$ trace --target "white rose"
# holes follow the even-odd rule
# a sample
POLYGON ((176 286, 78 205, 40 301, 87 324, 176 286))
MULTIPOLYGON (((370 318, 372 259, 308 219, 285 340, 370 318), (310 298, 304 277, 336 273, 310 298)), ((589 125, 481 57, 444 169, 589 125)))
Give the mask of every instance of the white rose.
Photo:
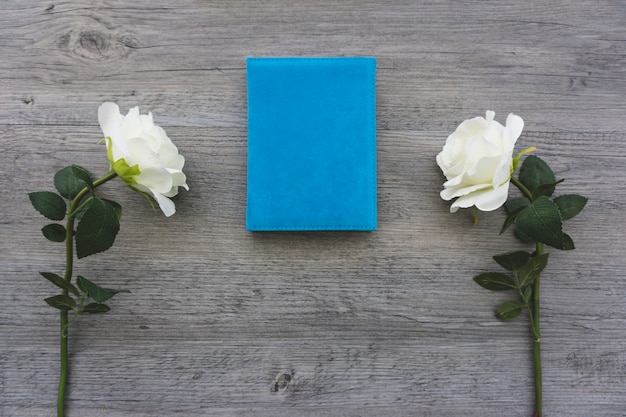
POLYGON ((140 114, 138 107, 131 108, 126 116, 121 115, 118 104, 107 102, 101 105, 98 110, 98 119, 102 130, 106 138, 108 158, 114 171, 132 188, 145 195, 150 195, 156 200, 164 214, 169 217, 175 213, 175 203, 168 198, 177 195, 179 187, 184 187, 187 191, 186 176, 182 171, 185 161, 163 129, 159 126, 154 124, 152 114, 144 115, 140 114))
POLYGON ((523 129, 524 121, 518 116, 510 113, 507 118, 505 127, 493 119, 496 114, 492 111, 486 111, 486 118, 478 117, 466 120, 448 137, 442 151, 438 154, 436 159, 447 180, 440 194, 443 199, 447 201, 459 197, 451 206, 450 211, 454 212, 461 208, 475 207, 483 211, 492 211, 503 205, 507 198, 513 163, 513 151, 515 144, 523 129))

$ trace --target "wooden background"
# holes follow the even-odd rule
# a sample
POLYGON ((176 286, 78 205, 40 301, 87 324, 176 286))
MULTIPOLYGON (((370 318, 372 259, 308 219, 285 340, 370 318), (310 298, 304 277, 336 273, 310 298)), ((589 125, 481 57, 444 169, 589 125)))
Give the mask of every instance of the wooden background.
POLYGON ((73 162, 101 175, 108 167, 95 112, 103 101, 116 101, 125 113, 132 105, 151 112, 187 158, 185 169, 191 189, 177 198, 177 214, 168 220, 119 181, 103 186, 104 194, 121 202, 125 210, 116 244, 108 252, 77 262, 75 271, 107 286, 129 288, 133 293, 117 296, 108 315, 82 317, 71 327, 71 373, 67 398, 69 417, 238 416, 401 416, 472 417, 530 416, 532 409, 531 353, 527 318, 504 324, 493 318, 493 308, 508 296, 484 291, 471 280, 474 274, 495 268, 491 255, 523 246, 510 235, 497 236, 504 213, 489 213, 474 227, 470 210, 451 215, 438 195, 443 179, 434 161, 446 138, 462 120, 493 110, 501 123, 513 111, 527 122, 518 149, 533 145, 565 181, 559 192, 588 195, 588 208, 565 226, 578 246, 576 252, 553 252, 542 282, 545 417, 626 416, 626 242, 624 226, 626 130, 626 4, 623 0, 531 1, 325 1, 3 0, 0 4, 0 271, 0 416, 54 416, 58 370, 57 314, 41 300, 56 291, 37 271, 63 272, 63 245, 46 242, 39 230, 47 221, 30 207, 28 191, 51 190, 53 173, 73 162), (373 233, 250 233, 245 231, 246 143, 245 56, 306 56, 369 55, 378 57, 377 87, 379 230, 373 233))

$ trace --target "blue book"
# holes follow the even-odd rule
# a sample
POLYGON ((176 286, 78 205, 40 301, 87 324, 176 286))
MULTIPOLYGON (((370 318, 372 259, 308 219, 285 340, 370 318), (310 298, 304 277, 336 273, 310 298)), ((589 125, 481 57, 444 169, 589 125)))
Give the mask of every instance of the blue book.
POLYGON ((375 80, 376 60, 371 57, 339 57, 335 58, 247 58, 248 109, 248 172, 246 228, 251 231, 356 230, 371 231, 377 228, 375 80))

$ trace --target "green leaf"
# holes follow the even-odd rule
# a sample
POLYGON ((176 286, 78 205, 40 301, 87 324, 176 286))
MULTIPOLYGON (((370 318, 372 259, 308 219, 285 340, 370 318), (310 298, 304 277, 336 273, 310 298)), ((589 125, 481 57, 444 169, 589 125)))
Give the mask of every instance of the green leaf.
POLYGON ((546 252, 545 254, 539 255, 532 258, 521 268, 519 272, 520 286, 521 287, 531 284, 540 276, 540 274, 547 264, 549 256, 546 252))
POLYGON ((524 290, 522 294, 522 297, 525 303, 529 303, 531 299, 533 287, 529 285, 524 290))
POLYGON ((66 235, 66 231, 65 227, 59 224, 53 223, 54 224, 49 224, 43 227, 42 230, 43 235, 49 240, 55 242, 61 242, 65 241, 66 235))
POLYGON ((79 259, 93 254, 105 251, 110 248, 113 244, 120 227, 115 208, 111 204, 107 203, 100 199, 94 198, 92 202, 86 210, 82 217, 76 230, 76 237, 75 235, 77 256, 79 259))
POLYGON ((81 276, 77 276, 77 281, 79 286, 85 289, 90 298, 91 298, 97 303, 102 303, 113 297, 115 293, 108 290, 99 286, 91 281, 81 276))
POLYGON ((507 301, 499 306, 496 310, 496 317, 501 320, 507 321, 516 318, 521 312, 524 306, 514 301, 507 301))
POLYGON ((492 272, 488 272, 486 273, 482 273, 474 277, 474 281, 479 285, 484 288, 493 291, 499 291, 512 289, 516 288, 515 284, 512 278, 502 273, 492 272))
POLYGON ((71 200, 84 188, 88 185, 87 184, 79 177, 75 175, 75 171, 83 170, 86 174, 86 170, 77 166, 71 165, 58 171, 54 177, 54 184, 59 193, 64 197, 71 200))
POLYGON ((541 159, 534 155, 529 155, 524 161, 520 169, 519 180, 533 193, 539 186, 547 184, 552 184, 556 183, 555 175, 548 165, 541 159))
POLYGON ((534 240, 527 236, 523 234, 517 227, 514 233, 515 237, 521 241, 522 242, 528 244, 532 243, 536 243, 534 240))
POLYGON ((108 305, 100 303, 90 303, 83 307, 83 312, 92 313, 92 314, 97 313, 106 313, 106 312, 110 311, 110 307, 108 305))
POLYGON ((66 204, 62 197, 55 193, 47 191, 41 191, 39 192, 33 192, 28 194, 31 202, 35 209, 41 213, 42 215, 51 220, 58 221, 65 219, 66 209, 66 204))
POLYGON ((565 238, 562 229, 561 215, 557 205, 546 196, 541 196, 528 207, 518 214, 515 224, 520 232, 534 241, 541 242, 559 249, 564 249, 565 238))
POLYGON ((96 197, 92 196, 89 196, 84 199, 81 203, 79 207, 72 213, 73 217, 78 220, 81 220, 84 214, 88 209, 96 197))
POLYGON ((570 236, 564 233, 564 241, 563 250, 571 250, 575 249, 575 246, 573 241, 570 236))
POLYGON ((83 284, 83 280, 85 280, 85 278, 81 276, 77 276, 77 280, 76 283, 79 290, 85 293, 89 293, 83 284))
POLYGON ((115 211, 118 221, 121 219, 122 213, 122 206, 118 203, 112 200, 104 199, 101 200, 109 204, 115 211))
POLYGON ((503 234, 510 226, 514 224, 516 220, 519 213, 525 209, 525 207, 518 207, 517 209, 510 214, 509 215, 505 220, 499 234, 503 234))
POLYGON ((88 171, 85 169, 77 165, 72 165, 71 167, 72 173, 74 176, 80 180, 92 191, 94 190, 94 187, 92 179, 88 171))
POLYGON ((493 259, 501 266, 506 269, 510 271, 517 271, 521 269, 525 265, 526 265, 530 258, 530 253, 523 251, 512 251, 509 252, 493 256, 493 259))
POLYGON ((116 294, 123 293, 131 293, 131 291, 126 289, 119 289, 105 288, 106 291, 114 295, 116 294))
POLYGON ((514 198, 508 199, 505 203, 505 207, 506 211, 510 214, 514 213, 521 208, 529 207, 531 203, 529 199, 525 197, 516 197, 518 198, 514 198))
POLYGON ((530 200, 525 197, 520 197, 516 198, 508 199, 505 203, 505 209, 509 215, 506 219, 499 233, 502 234, 513 224, 514 224, 517 217, 522 210, 527 207, 531 204, 530 200))
POLYGON ((533 196, 533 200, 543 195, 547 196, 551 196, 555 190, 556 186, 564 181, 564 179, 561 179, 553 183, 547 184, 543 184, 539 186, 532 192, 533 196))
POLYGON ((557 205, 561 213, 562 219, 564 221, 572 218, 576 216, 585 206, 588 200, 584 197, 579 195, 573 194, 567 195, 562 195, 554 199, 554 201, 557 205))
POLYGON ((58 295, 43 299, 46 303, 55 308, 64 311, 68 311, 72 310, 76 307, 76 303, 73 298, 67 295, 58 295))
POLYGON ((60 288, 71 292, 77 296, 81 296, 78 290, 75 286, 58 275, 53 273, 47 272, 39 272, 42 276, 53 284, 60 288))

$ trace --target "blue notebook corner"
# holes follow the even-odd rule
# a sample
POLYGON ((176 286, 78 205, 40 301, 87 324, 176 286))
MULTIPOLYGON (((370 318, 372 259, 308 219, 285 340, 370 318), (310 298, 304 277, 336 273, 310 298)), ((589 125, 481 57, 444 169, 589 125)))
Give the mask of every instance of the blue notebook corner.
POLYGON ((349 230, 373 231, 377 228, 375 79, 377 61, 372 57, 339 57, 335 58, 247 58, 248 112, 248 170, 246 228, 251 231, 349 230))

